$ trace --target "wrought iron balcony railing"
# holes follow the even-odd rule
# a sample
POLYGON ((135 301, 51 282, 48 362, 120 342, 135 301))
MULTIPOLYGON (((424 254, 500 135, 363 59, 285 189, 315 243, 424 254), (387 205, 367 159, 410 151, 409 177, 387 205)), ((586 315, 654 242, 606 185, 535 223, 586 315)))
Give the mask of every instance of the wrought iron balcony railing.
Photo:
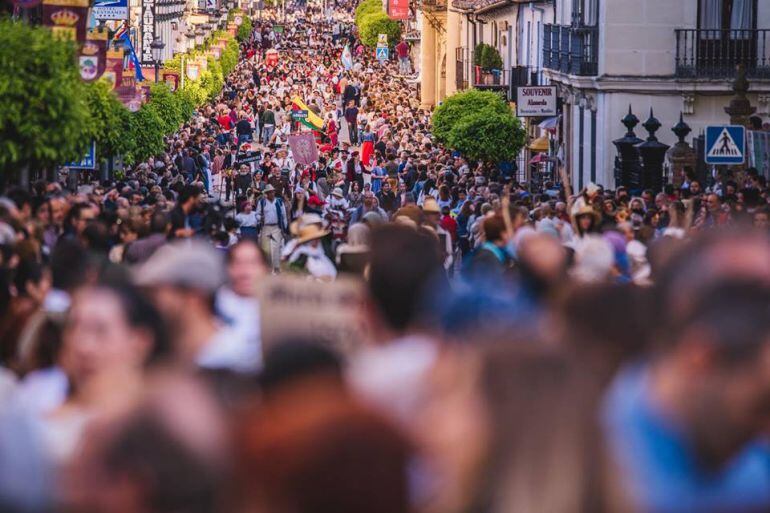
POLYGON ((544 29, 543 54, 543 67, 567 74, 583 76, 596 76, 598 72, 598 44, 599 28, 595 26, 568 26, 545 24, 544 29))
POLYGON ((682 78, 696 78, 711 79, 734 78, 737 65, 744 64, 749 78, 757 78, 770 79, 770 29, 741 30, 676 29, 676 76, 682 78))

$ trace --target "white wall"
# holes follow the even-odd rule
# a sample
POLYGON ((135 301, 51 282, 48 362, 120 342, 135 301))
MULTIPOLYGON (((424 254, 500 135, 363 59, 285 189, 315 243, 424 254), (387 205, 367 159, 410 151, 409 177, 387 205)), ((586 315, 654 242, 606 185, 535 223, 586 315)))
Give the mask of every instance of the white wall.
MULTIPOLYGON (((681 95, 661 95, 652 96, 644 94, 614 93, 600 93, 597 97, 597 180, 607 186, 614 186, 613 170, 616 151, 612 141, 623 137, 626 129, 619 121, 627 114, 629 103, 640 122, 635 130, 636 136, 644 140, 648 137, 648 133, 642 126, 649 116, 651 106, 656 118, 660 121, 662 126, 656 134, 658 140, 671 146, 678 140, 670 129, 679 122, 679 114, 683 107, 681 95)), ((709 125, 729 123, 729 116, 724 112, 724 108, 729 102, 732 96, 708 96, 698 95, 695 100, 694 114, 683 116, 693 131, 686 140, 691 143, 693 138, 699 135, 709 125)), ((575 173, 577 173, 577 158, 579 146, 577 139, 578 124, 575 117, 573 141, 572 149, 574 153, 575 173)), ((586 117, 585 144, 587 149, 590 141, 589 120, 586 117)), ((753 106, 758 106, 758 94, 748 94, 753 106)), ((590 171, 590 166, 584 162, 584 184, 590 171)), ((767 120, 769 116, 763 115, 763 119, 767 120)))

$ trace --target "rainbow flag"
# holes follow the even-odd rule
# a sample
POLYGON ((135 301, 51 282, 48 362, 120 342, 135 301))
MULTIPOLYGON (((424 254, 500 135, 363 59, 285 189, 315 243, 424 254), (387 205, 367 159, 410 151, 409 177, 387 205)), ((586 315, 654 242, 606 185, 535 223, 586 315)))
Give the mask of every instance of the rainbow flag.
POLYGON ((308 116, 304 119, 299 119, 298 121, 312 130, 321 131, 324 123, 322 118, 309 108, 300 97, 296 96, 292 100, 292 111, 306 111, 308 116))

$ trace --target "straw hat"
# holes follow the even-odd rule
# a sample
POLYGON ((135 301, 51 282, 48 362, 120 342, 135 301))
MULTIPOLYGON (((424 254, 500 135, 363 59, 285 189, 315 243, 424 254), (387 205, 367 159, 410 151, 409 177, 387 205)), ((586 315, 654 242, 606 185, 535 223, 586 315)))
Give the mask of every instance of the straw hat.
POLYGON ((290 232, 294 237, 299 236, 301 229, 313 224, 320 226, 323 226, 323 219, 317 214, 312 213, 308 213, 301 216, 290 224, 290 232))
POLYGON ((338 187, 337 187, 333 189, 332 194, 334 196, 339 198, 343 198, 344 196, 342 189, 338 187))
POLYGON ((270 184, 267 184, 263 190, 262 192, 265 193, 271 192, 275 192, 275 188, 270 184))
POLYGON ((298 235, 297 244, 300 245, 310 241, 322 238, 330 233, 328 230, 324 230, 319 224, 309 224, 304 226, 300 226, 298 229, 299 233, 298 235))
POLYGON ((429 197, 424 200, 424 203, 422 209, 424 213, 433 213, 440 214, 441 210, 436 200, 431 197, 429 197))

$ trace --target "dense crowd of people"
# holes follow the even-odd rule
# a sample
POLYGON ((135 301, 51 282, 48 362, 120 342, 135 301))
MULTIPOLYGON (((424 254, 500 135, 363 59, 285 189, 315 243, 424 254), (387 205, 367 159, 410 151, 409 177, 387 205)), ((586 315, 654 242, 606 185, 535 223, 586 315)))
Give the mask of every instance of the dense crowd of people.
POLYGON ((58 182, 37 182, 30 191, 11 187, 0 199, 0 511, 208 513, 261 510, 269 513, 757 512, 770 510, 770 223, 766 177, 753 169, 655 193, 590 185, 574 194, 558 183, 518 184, 509 169, 470 160, 432 141, 429 111, 420 109, 407 41, 392 42, 397 58, 381 63, 361 44, 351 19, 356 2, 298 3, 262 12, 221 95, 167 140, 169 150, 104 183, 85 177, 75 191, 58 182), (321 333, 263 345, 263 328, 278 320, 263 316, 259 285, 291 275, 328 287, 344 278, 362 283, 365 299, 353 315, 366 329, 355 347, 341 347, 321 333), (319 153, 309 164, 292 151, 292 136, 310 133, 319 153))

